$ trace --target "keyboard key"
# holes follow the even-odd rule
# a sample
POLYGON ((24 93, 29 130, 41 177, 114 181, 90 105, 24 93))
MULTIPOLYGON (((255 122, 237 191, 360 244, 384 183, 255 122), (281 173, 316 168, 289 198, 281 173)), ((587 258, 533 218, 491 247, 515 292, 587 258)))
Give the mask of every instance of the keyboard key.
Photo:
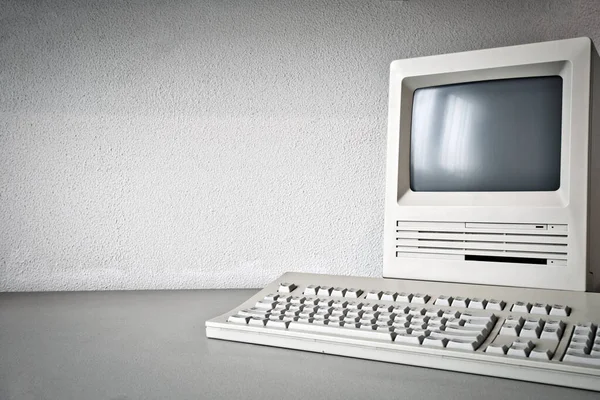
POLYGON ((567 354, 576 355, 586 355, 590 353, 590 350, 588 346, 584 344, 572 343, 571 343, 568 348, 567 350, 567 354))
POLYGON ((308 323, 312 323, 313 319, 314 318, 297 317, 293 320, 296 321, 299 323, 308 324, 308 323))
POLYGON ((385 329, 379 329, 376 325, 368 329, 345 330, 343 334, 357 338, 363 338, 371 340, 375 340, 392 341, 396 334, 385 329))
POLYGON ((531 309, 532 305, 530 303, 524 302, 519 301, 514 304, 513 305, 511 309, 512 312, 514 312, 529 313, 531 309))
POLYGON ((318 289, 317 294, 320 296, 329 296, 333 290, 333 288, 328 286, 322 286, 318 289))
POLYGON ((367 291, 366 299, 375 300, 379 300, 381 299, 382 291, 372 290, 368 292, 367 291))
MULTIPOLYGON (((301 312, 300 310, 293 311, 287 310, 283 315, 287 317, 292 317, 299 316, 301 312)), ((281 314, 280 314, 275 316, 279 318, 280 320, 282 316, 281 314)))
POLYGON ((266 301, 277 301, 279 299, 280 295, 278 294, 269 294, 263 299, 266 301))
POLYGON ((381 329, 376 325, 371 325, 373 326, 361 328, 352 330, 346 330, 340 333, 341 334, 358 338, 362 338, 375 340, 392 341, 397 334, 385 329, 381 329))
POLYGON ((429 317, 420 315, 415 315, 417 316, 413 316, 411 320, 411 324, 427 324, 429 320, 429 317))
POLYGON ((333 316, 333 315, 340 316, 344 316, 347 314, 348 310, 342 308, 338 308, 332 307, 333 309, 330 314, 333 316))
POLYGON ((474 341, 459 339, 451 339, 447 344, 446 348, 452 349, 456 349, 474 351, 479 347, 480 343, 479 341, 474 341))
POLYGON ((469 298, 461 297, 456 297, 452 303, 453 307, 460 307, 467 308, 470 302, 470 300, 469 298))
POLYGON ((333 307, 325 306, 318 306, 317 310, 314 312, 318 315, 322 315, 329 314, 334 310, 333 307))
POLYGON ((309 318, 313 317, 315 313, 312 311, 303 310, 297 315, 300 317, 305 318, 309 318))
POLYGON ((374 311, 371 309, 366 309, 368 310, 363 310, 365 311, 363 315, 363 317, 370 317, 377 318, 381 313, 378 311, 374 311))
POLYGON ((377 322, 377 318, 371 317, 364 317, 364 316, 358 321, 362 324, 373 324, 377 322))
MULTIPOLYGON (((255 307, 248 309, 244 309, 238 312, 237 314, 243 316, 252 316, 257 315, 262 316, 269 312, 269 310, 264 309, 260 309, 255 307)), ((272 313, 275 310, 271 310, 272 313)))
POLYGON ((313 296, 317 295, 317 290, 318 292, 319 286, 317 285, 308 285, 305 289, 303 293, 305 295, 309 295, 313 296))
POLYGON ((375 321, 369 321, 361 320, 358 325, 358 329, 367 330, 373 330, 375 325, 375 321))
POLYGON ((505 318, 505 323, 509 323, 514 324, 521 326, 525 323, 525 318, 524 318, 520 316, 509 316, 505 318))
POLYGON ((438 317, 442 317, 443 315, 443 311, 439 309, 428 309, 427 311, 426 309, 425 315, 430 317, 431 318, 438 317))
POLYGON ((285 303, 290 301, 292 297, 291 295, 287 294, 281 294, 277 300, 278 303, 285 303))
POLYGON ((343 320, 343 321, 347 323, 354 324, 358 323, 361 319, 361 317, 359 316, 350 316, 346 315, 343 320))
POLYGON ((348 304, 348 302, 344 300, 336 300, 330 305, 333 307, 337 309, 338 308, 346 308, 348 304))
POLYGON ((592 339, 588 336, 582 336, 584 335, 576 336, 574 335, 571 339, 570 346, 579 345, 581 345, 587 347, 591 346, 592 342, 592 339))
POLYGON ((331 296, 334 297, 344 297, 348 289, 340 287, 337 287, 333 289, 331 296))
POLYGON ((457 339, 467 341, 477 342, 480 343, 484 341, 485 337, 477 332, 466 332, 458 330, 454 330, 450 329, 451 330, 435 330, 431 331, 430 336, 438 338, 445 338, 449 340, 453 339, 457 339))
POLYGON ((446 348, 451 349, 464 350, 475 351, 479 347, 481 343, 475 340, 473 341, 461 339, 451 339, 446 346, 446 348))
POLYGON ((359 305, 361 310, 368 311, 368 310, 372 310, 374 311, 378 309, 378 305, 373 303, 362 303, 362 305, 359 305))
POLYGON ((311 305, 315 305, 319 304, 320 300, 321 299, 315 298, 307 298, 309 297, 305 298, 304 304, 307 306, 311 305))
POLYGON ((568 352, 563 359, 563 362, 575 363, 588 365, 596 367, 600 367, 600 357, 593 357, 585 355, 579 354, 573 354, 568 352))
POLYGON ((592 323, 577 323, 575 326, 575 334, 579 334, 578 332, 588 332, 593 334, 597 329, 596 325, 592 323))
POLYGON ((539 349, 535 348, 531 350, 529 357, 531 359, 536 359, 543 360, 547 361, 552 359, 553 353, 551 350, 547 349, 539 349))
POLYGON ((468 307, 469 308, 475 309, 479 309, 481 310, 485 309, 487 304, 488 304, 487 300, 478 298, 474 298, 469 302, 468 307))
POLYGON ((292 283, 283 282, 285 283, 280 283, 278 290, 278 292, 283 293, 290 293, 297 288, 297 285, 296 285, 292 283))
POLYGON ((523 357, 525 358, 529 356, 531 349, 535 346, 533 342, 529 341, 518 340, 513 342, 508 350, 507 355, 515 356, 519 357, 523 357))
POLYGON ((348 311, 346 314, 347 317, 361 317, 364 313, 366 311, 360 310, 348 310, 348 311))
POLYGON ((396 301, 410 303, 413 297, 414 296, 410 293, 407 293, 403 292, 398 294, 397 299, 396 301))
POLYGON ((396 317, 394 317, 394 321, 411 321, 413 317, 412 315, 406 314, 399 314, 401 315, 396 315, 396 317))
POLYGON ((426 323, 415 321, 414 323, 412 320, 408 326, 414 330, 419 329, 426 329, 428 326, 428 324, 426 323))
POLYGON ((410 307, 407 314, 415 316, 424 315, 426 311, 424 308, 418 307, 410 307))
POLYGON ((510 347, 504 344, 497 344, 493 343, 489 345, 488 346, 485 351, 487 353, 505 355, 507 352, 509 348, 510 347))
POLYGON ((542 332, 540 338, 543 339, 560 340, 562 337, 562 329, 553 328, 549 327, 545 327, 542 332))
POLYGON ((397 320, 392 323, 392 326, 396 328, 406 328, 410 327, 410 322, 405 320, 397 320))
POLYGON ((458 318, 448 318, 446 322, 446 326, 464 326, 465 322, 465 320, 458 318))
POLYGON ((550 315, 563 316, 569 316, 571 311, 570 307, 562 305, 555 305, 557 304, 553 305, 550 312, 550 315))
POLYGON ((286 311, 287 313, 288 306, 279 306, 279 305, 274 308, 275 309, 269 310, 263 310, 263 312, 265 312, 273 314, 285 314, 286 311))
POLYGON ((305 302, 306 298, 304 297, 295 296, 291 298, 290 302, 293 304, 303 304, 305 302))
POLYGON ((311 319, 310 323, 306 323, 298 321, 292 321, 288 326, 288 330, 303 331, 313 333, 328 333, 337 332, 336 327, 330 327, 326 325, 318 323, 315 324, 311 319))
POLYGON ((290 321, 280 320, 269 320, 266 322, 266 326, 270 328, 280 328, 287 329, 290 323, 290 321))
POLYGON ((248 321, 248 325, 259 326, 265 326, 268 319, 256 316, 252 316, 248 321))
POLYGON ((394 339, 395 344, 396 343, 405 344, 411 344, 420 345, 423 341, 426 336, 422 334, 404 333, 397 333, 394 339))
POLYGON ((309 311, 316 312, 318 310, 318 306, 312 305, 307 305, 305 304, 303 309, 301 310, 304 311, 309 311))
POLYGON ((532 307, 530 312, 531 314, 535 314, 548 315, 551 309, 551 306, 541 303, 534 303, 532 307))
POLYGON ((457 337, 474 338, 472 339, 478 338, 481 334, 484 338, 488 335, 488 331, 484 329, 474 329, 463 327, 450 326, 446 326, 443 330, 444 333, 450 336, 457 337))
POLYGON ((446 347, 447 343, 448 343, 449 339, 441 337, 437 337, 430 336, 423 338, 422 344, 423 346, 440 347, 446 347))
POLYGON ((489 331, 493 328, 494 324, 495 323, 491 321, 485 322, 476 320, 476 321, 469 320, 465 320, 465 325, 464 323, 463 328, 468 329, 485 331, 489 331))
POLYGON ((386 291, 382 293, 381 300, 386 301, 395 301, 398 295, 396 292, 386 291))
POLYGON ((252 317, 248 316, 245 316, 237 314, 228 317, 227 322, 242 324, 246 325, 250 319, 252 317))
POLYGON ((489 300, 487 305, 486 306, 486 310, 496 310, 500 311, 504 310, 504 308, 506 304, 505 302, 501 300, 500 300, 493 299, 489 300))
POLYGON ((540 327, 540 328, 544 326, 545 322, 544 320, 536 317, 530 317, 525 319, 523 326, 526 327, 532 328, 533 327, 540 327))
POLYGON ((563 321, 559 320, 548 320, 545 325, 545 327, 550 328, 564 330, 565 326, 565 324, 563 321))
MULTIPOLYGON (((491 330, 493 327, 495 323, 495 318, 482 319, 478 318, 472 318, 470 319, 463 319, 465 320, 465 324, 463 325, 465 328, 470 327, 482 329, 486 329, 491 330)), ((462 315, 461 318, 462 320, 462 315)))
POLYGON ((462 319, 474 321, 484 321, 486 322, 491 321, 495 322, 498 318, 493 314, 482 315, 469 313, 466 312, 461 314, 460 318, 462 319))
POLYGON ((411 303, 418 304, 425 304, 429 301, 430 297, 430 296, 426 294, 422 294, 418 293, 413 296, 411 303))
POLYGON ((449 319, 456 318, 460 318, 461 314, 459 311, 453 310, 446 310, 444 311, 443 312, 443 316, 449 319))
POLYGON ((275 306, 279 303, 271 301, 259 300, 255 305, 256 308, 264 309, 268 309, 269 310, 275 308, 275 306))
POLYGON ((539 338, 540 336, 541 331, 541 327, 538 326, 534 327, 528 327, 526 326, 521 329, 519 336, 525 338, 539 338))
POLYGON ((521 329, 522 329, 520 325, 507 323, 505 322, 501 328, 500 333, 500 335, 513 336, 519 336, 521 329))
MULTIPOLYGON (((387 311, 380 311, 379 315, 379 319, 383 319, 388 318, 386 319, 393 318, 399 314, 387 311)), ((378 308, 378 311, 382 309, 380 308, 378 308)))
POLYGON ((334 302, 334 300, 332 299, 320 299, 318 305, 322 307, 323 306, 331 306, 334 302))
POLYGON ((378 304, 377 306, 377 310, 383 312, 391 312, 394 310, 394 306, 390 305, 382 304, 378 304))
MULTIPOLYGON (((414 335, 421 335, 425 337, 429 336, 431 332, 429 329, 415 328, 417 329, 412 329, 412 332, 410 332, 414 335)), ((407 328, 410 329, 412 328, 407 328)))
POLYGON ((390 312, 397 315, 398 316, 403 316, 408 314, 409 308, 410 307, 393 307, 391 311, 390 312))
POLYGON ((355 310, 359 309, 359 304, 363 304, 361 303, 356 302, 352 301, 349 301, 346 306, 347 309, 351 310, 355 310))
POLYGON ((345 294, 346 299, 347 298, 357 298, 362 295, 363 291, 359 289, 353 288, 348 288, 345 294))
POLYGON ((451 306, 454 299, 450 296, 441 295, 435 300, 434 304, 438 306, 451 306))
POLYGON ((580 343, 583 342, 587 343, 591 343, 594 337, 592 331, 586 331, 582 329, 575 329, 571 340, 572 342, 576 342, 580 343))
POLYGON ((428 322, 430 325, 431 326, 439 325, 440 326, 445 325, 448 319, 445 317, 431 317, 428 322))

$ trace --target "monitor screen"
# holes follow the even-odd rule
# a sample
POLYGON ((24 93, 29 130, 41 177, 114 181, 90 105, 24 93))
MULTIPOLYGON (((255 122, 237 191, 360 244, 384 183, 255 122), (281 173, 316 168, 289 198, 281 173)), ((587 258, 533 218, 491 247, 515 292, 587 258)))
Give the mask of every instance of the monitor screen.
POLYGON ((472 82, 416 89, 414 93, 412 117, 410 163, 410 183, 412 191, 439 192, 556 191, 560 186, 562 90, 562 78, 557 76, 472 82))

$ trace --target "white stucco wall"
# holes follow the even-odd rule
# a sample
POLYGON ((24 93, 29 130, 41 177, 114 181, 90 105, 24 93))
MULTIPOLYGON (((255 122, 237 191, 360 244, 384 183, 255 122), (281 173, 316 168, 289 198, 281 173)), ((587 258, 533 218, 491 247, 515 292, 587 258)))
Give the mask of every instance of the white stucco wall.
POLYGON ((0 291, 242 287, 260 287, 286 270, 371 276, 381 275, 385 144, 389 63, 394 59, 581 36, 588 36, 600 44, 600 1, 533 0, 525 1, 474 0, 344 1, 325 0, 233 1, 37 1, 0 0, 0 291))

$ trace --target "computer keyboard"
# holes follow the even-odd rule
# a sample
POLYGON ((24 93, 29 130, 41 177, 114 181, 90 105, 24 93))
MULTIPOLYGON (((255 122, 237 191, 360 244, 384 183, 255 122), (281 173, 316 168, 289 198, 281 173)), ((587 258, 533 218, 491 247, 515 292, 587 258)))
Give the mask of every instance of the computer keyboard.
POLYGON ((381 279, 295 273, 287 273, 231 311, 206 322, 207 337, 396 363, 472 373, 600 391, 600 294, 590 293, 393 279, 381 279))

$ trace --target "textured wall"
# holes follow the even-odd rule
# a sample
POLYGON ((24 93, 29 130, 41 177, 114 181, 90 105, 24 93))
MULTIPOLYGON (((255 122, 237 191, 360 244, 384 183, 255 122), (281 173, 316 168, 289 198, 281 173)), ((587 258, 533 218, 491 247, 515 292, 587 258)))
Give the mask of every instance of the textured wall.
POLYGON ((226 287, 258 287, 287 270, 374 276, 381 274, 386 110, 389 61, 394 59, 589 35, 600 44, 600 1, 501 1, 497 0, 321 1, 123 1, 56 0, 40 1, 0 0, 0 291, 226 287))

